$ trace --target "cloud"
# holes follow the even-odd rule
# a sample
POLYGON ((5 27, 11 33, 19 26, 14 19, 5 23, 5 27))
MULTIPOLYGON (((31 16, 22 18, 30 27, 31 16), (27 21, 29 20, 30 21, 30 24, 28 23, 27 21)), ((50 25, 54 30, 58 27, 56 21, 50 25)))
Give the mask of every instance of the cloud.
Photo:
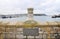
POLYGON ((40 13, 51 14, 49 13, 54 14, 60 14, 60 0, 0 0, 0 14, 14 14, 27 13, 26 10, 27 12, 27 8, 31 7, 35 9, 34 12, 35 13, 40 13))

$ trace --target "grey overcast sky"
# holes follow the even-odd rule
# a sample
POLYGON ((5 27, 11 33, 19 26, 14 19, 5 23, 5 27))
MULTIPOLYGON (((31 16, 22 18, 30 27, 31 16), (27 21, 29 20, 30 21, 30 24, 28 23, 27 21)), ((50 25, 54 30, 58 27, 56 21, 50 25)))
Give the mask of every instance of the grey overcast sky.
POLYGON ((60 14, 60 0, 0 0, 0 16, 2 14, 6 14, 4 15, 9 14, 22 14, 27 13, 27 8, 31 8, 30 7, 34 8, 34 13, 42 14, 40 13, 42 13, 50 15, 59 14, 60 14))

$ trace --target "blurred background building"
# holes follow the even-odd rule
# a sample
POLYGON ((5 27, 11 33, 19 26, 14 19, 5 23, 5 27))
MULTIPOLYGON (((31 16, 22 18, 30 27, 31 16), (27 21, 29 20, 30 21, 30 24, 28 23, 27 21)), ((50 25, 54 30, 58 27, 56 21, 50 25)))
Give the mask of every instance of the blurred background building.
POLYGON ((0 18, 0 39, 60 39, 60 19, 59 18, 55 19, 57 18, 51 18, 51 16, 48 16, 44 14, 34 14, 33 11, 35 9, 31 8, 29 8, 27 9, 28 13, 29 14, 22 14, 18 15, 20 14, 16 15, 11 15, 13 16, 9 15, 2 15, 2 18, 0 18), (42 15, 43 15, 43 16, 42 17, 42 15), (4 20, 4 18, 5 18, 5 19, 4 20))

